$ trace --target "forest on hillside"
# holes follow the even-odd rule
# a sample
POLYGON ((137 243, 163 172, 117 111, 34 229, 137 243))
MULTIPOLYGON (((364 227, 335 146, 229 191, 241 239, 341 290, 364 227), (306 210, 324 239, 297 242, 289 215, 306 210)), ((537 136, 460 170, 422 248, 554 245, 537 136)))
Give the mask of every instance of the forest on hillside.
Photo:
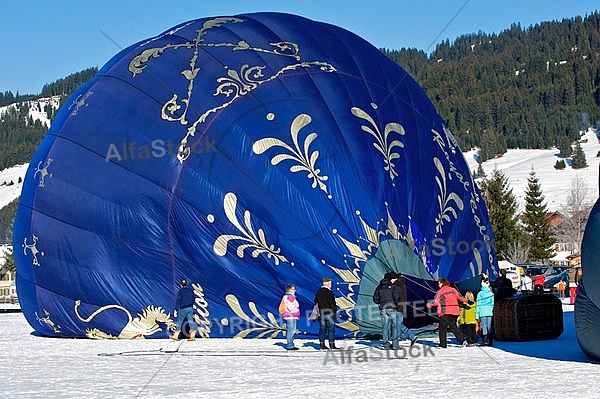
MULTIPOLYGON (((46 134, 49 127, 38 120, 33 120, 29 115, 31 106, 29 102, 42 98, 59 95, 61 104, 84 83, 93 77, 97 73, 97 68, 91 68, 75 73, 51 83, 44 85, 40 95, 35 96, 29 95, 23 96, 15 95, 11 92, 0 93, 0 106, 14 105, 5 110, 0 117, 0 162, 0 170, 15 165, 29 162, 38 146, 46 134)), ((57 110, 47 105, 44 110, 49 120, 53 120, 57 110)))
POLYGON ((0 92, 0 107, 16 103, 57 95, 68 97, 78 89, 82 85, 93 77, 97 72, 99 68, 93 67, 74 73, 64 78, 61 78, 53 82, 45 84, 42 88, 39 95, 25 94, 27 95, 20 95, 19 93, 13 94, 12 91, 0 92))
POLYGON ((486 34, 482 32, 460 36, 452 43, 448 40, 440 43, 430 55, 414 49, 381 50, 389 57, 404 68, 421 85, 441 116, 445 119, 461 147, 466 150, 476 146, 481 148, 480 163, 510 148, 544 148, 569 146, 578 136, 578 131, 600 126, 600 13, 596 12, 586 16, 541 23, 523 29, 518 23, 498 34, 486 34))

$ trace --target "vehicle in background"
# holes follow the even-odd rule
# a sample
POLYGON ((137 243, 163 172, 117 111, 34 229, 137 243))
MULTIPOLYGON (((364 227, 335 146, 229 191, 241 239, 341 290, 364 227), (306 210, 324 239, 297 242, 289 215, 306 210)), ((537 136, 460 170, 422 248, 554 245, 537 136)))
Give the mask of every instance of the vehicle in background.
POLYGON ((544 283, 543 288, 544 292, 554 293, 558 291, 557 285, 561 280, 565 280, 565 291, 569 285, 569 269, 567 269, 558 274, 547 277, 544 283))
POLYGON ((535 266, 531 266, 527 267, 526 271, 532 272, 531 273, 532 280, 536 276, 542 274, 547 279, 555 276, 569 269, 568 266, 541 265, 537 265, 535 266))
POLYGON ((526 269, 526 272, 530 272, 531 274, 532 280, 535 276, 540 275, 544 275, 547 269, 547 266, 531 266, 526 269))
POLYGON ((539 265, 531 263, 523 263, 519 264, 515 264, 515 266, 518 266, 520 271, 520 275, 523 276, 525 275, 526 271, 533 267, 535 267, 539 266, 539 265))
POLYGON ((512 282, 512 288, 513 288, 518 291, 520 286, 521 278, 521 277, 518 272, 511 271, 507 271, 506 273, 506 277, 512 282))

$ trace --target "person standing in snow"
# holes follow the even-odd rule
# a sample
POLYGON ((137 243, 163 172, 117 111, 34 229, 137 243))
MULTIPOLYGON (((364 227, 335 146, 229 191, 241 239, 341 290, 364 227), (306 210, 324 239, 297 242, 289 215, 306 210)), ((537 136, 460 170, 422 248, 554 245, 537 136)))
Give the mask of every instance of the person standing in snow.
POLYGON ((458 320, 459 326, 461 330, 465 335, 469 346, 474 346, 477 341, 476 330, 477 321, 476 318, 476 308, 477 304, 474 298, 474 294, 470 291, 465 294, 465 296, 468 301, 465 303, 459 303, 460 310, 460 314, 458 320))
POLYGON ((489 280, 483 278, 481 285, 481 289, 477 296, 476 301, 477 305, 475 314, 476 320, 480 323, 482 336, 482 346, 493 346, 492 333, 492 320, 494 304, 494 295, 490 288, 489 280))
POLYGON ((188 341, 195 341, 195 336, 197 326, 194 320, 193 315, 194 293, 191 287, 188 286, 186 279, 181 279, 181 287, 177 294, 176 301, 177 321, 175 330, 170 338, 175 341, 179 340, 179 335, 184 319, 188 320, 190 331, 190 336, 188 341))
POLYGON ((334 337, 335 327, 335 318, 337 311, 337 307, 334 294, 331 290, 332 282, 331 278, 325 277, 327 278, 323 278, 323 285, 315 294, 314 304, 318 305, 319 311, 319 321, 320 325, 319 330, 319 335, 320 349, 339 349, 335 345, 334 337), (326 332, 329 342, 329 348, 325 344, 325 338, 326 332))
POLYGON ((380 313, 382 325, 382 337, 383 343, 386 349, 395 349, 399 347, 399 337, 397 333, 397 309, 400 303, 400 293, 394 283, 397 279, 396 273, 386 273, 375 290, 373 296, 373 301, 378 305, 380 313))
POLYGON ((525 294, 530 294, 533 290, 533 282, 531 278, 531 271, 526 271, 525 276, 521 279, 520 288, 521 292, 525 294))
POLYGON ((300 315, 300 306, 295 296, 296 288, 293 284, 288 284, 286 287, 286 292, 282 299, 284 306, 284 310, 283 317, 286 322, 286 333, 287 343, 286 350, 298 350, 293 341, 297 325, 300 315))
POLYGON ((559 297, 560 299, 564 299, 565 298, 565 294, 566 284, 564 280, 562 278, 557 285, 557 289, 559 293, 559 297))
POLYGON ((468 345, 464 335, 457 326, 457 319, 459 315, 459 302, 467 302, 467 299, 461 296, 456 289, 451 287, 449 281, 445 278, 439 278, 438 283, 439 289, 434 299, 434 303, 427 303, 426 308, 437 307, 439 319, 439 348, 447 348, 446 338, 447 330, 450 330, 461 344, 462 348, 468 345))
POLYGON ((545 282, 545 278, 543 274, 539 274, 538 276, 537 274, 533 280, 534 292, 537 294, 543 294, 543 286, 545 282))
POLYGON ((491 283, 491 286, 495 295, 497 299, 501 299, 508 298, 512 296, 516 293, 512 286, 512 281, 509 279, 507 277, 506 269, 500 269, 499 276, 497 280, 491 283))
POLYGON ((416 335, 407 327, 404 324, 404 316, 406 311, 406 307, 408 303, 407 298, 406 285, 404 279, 399 275, 393 283, 399 291, 400 297, 400 301, 398 305, 397 312, 397 317, 396 328, 397 330, 395 334, 397 337, 410 340, 410 345, 413 346, 417 339, 416 335))

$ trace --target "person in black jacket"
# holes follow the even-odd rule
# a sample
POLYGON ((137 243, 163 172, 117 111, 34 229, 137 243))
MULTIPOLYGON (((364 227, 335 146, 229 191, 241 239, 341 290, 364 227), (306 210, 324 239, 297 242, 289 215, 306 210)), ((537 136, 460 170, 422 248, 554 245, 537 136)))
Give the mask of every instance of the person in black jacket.
POLYGON ((383 343, 386 349, 394 348, 395 349, 399 347, 399 337, 397 333, 397 309, 401 302, 400 293, 399 289, 392 283, 398 278, 394 272, 385 273, 384 277, 380 282, 373 295, 373 300, 379 307, 382 324, 382 337, 383 343))
POLYGON ((511 280, 507 278, 505 269, 500 269, 499 273, 500 275, 497 280, 491 283, 491 286, 493 290, 494 295, 496 299, 501 299, 508 298, 512 296, 517 292, 513 288, 511 280))
POLYGON ((316 293, 314 303, 318 305, 319 309, 319 321, 320 325, 319 330, 319 335, 320 349, 339 349, 335 345, 334 335, 335 325, 335 318, 337 310, 337 307, 334 294, 331 290, 332 280, 331 278, 323 278, 323 285, 316 293), (329 343, 329 348, 325 344, 325 336, 327 332, 329 343))
POLYGON ((413 346, 417 339, 415 334, 408 328, 404 325, 404 318, 406 311, 406 307, 408 304, 407 299, 407 295, 406 286, 404 280, 401 276, 398 276, 396 280, 393 283, 399 291, 400 297, 400 301, 397 309, 397 313, 396 330, 395 335, 402 339, 406 339, 410 340, 410 345, 413 346))
POLYGON ((171 339, 176 341, 178 340, 183 321, 187 318, 190 330, 190 336, 188 341, 194 341, 197 327, 193 317, 194 312, 193 307, 195 296, 194 292, 191 287, 188 286, 186 279, 181 279, 181 288, 178 292, 176 299, 177 321, 175 330, 170 338, 171 339))

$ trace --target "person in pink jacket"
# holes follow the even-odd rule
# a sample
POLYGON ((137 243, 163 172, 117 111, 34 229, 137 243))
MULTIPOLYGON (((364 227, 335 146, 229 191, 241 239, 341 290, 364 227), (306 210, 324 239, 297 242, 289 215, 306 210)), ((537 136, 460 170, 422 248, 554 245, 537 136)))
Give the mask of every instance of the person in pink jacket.
POLYGON ((296 290, 295 286, 289 283, 286 287, 286 293, 282 299, 285 309, 283 317, 286 322, 286 326, 287 350, 298 350, 298 348, 294 346, 293 340, 296 331, 297 323, 300 317, 300 306, 298 301, 295 296, 296 290))
POLYGON ((437 307, 437 311, 439 318, 439 348, 447 348, 446 338, 447 330, 450 330, 461 344, 462 348, 468 345, 465 336, 460 330, 457 325, 457 319, 460 313, 459 302, 467 302, 467 299, 459 294, 457 290, 451 287, 449 282, 445 277, 438 280, 439 291, 437 292, 433 303, 427 303, 427 308, 437 307))

